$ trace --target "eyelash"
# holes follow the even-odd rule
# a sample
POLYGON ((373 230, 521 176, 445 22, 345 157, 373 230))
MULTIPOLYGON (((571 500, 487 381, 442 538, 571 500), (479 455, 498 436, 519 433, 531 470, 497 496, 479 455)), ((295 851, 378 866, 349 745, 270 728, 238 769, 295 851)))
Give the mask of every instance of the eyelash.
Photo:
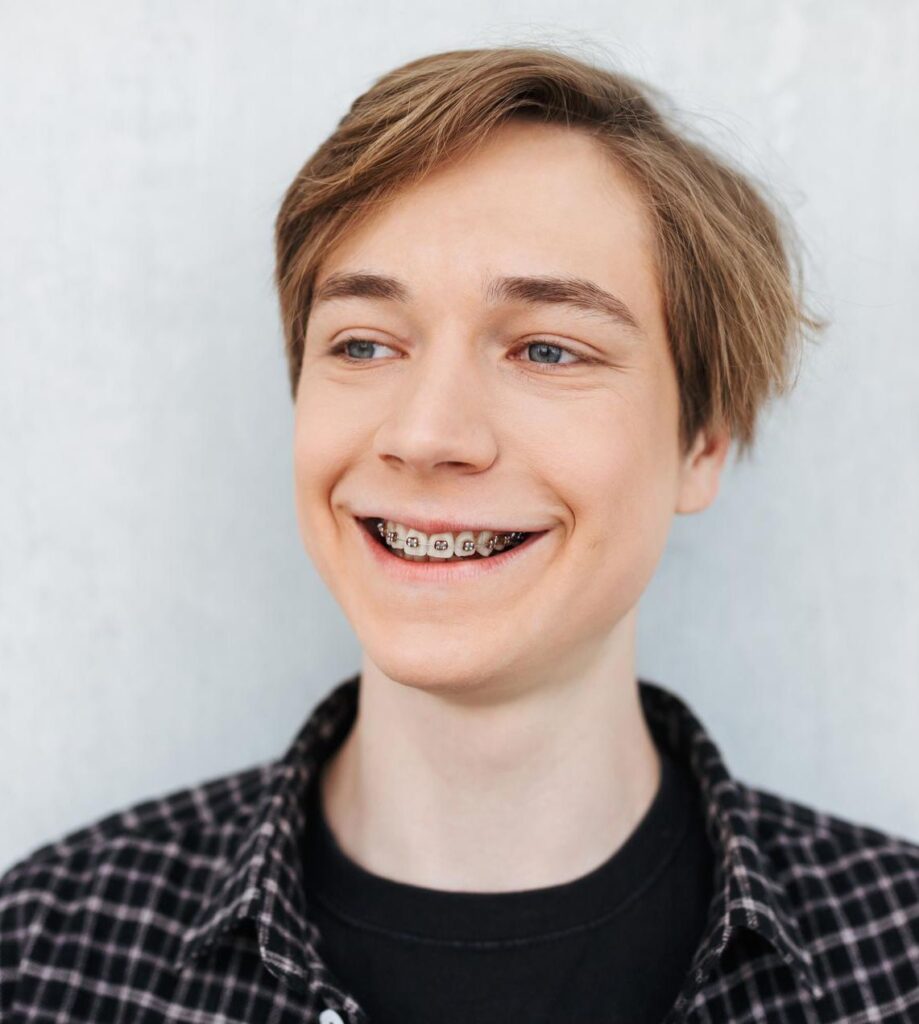
MULTIPOLYGON (((554 367, 573 367, 580 364, 591 364, 599 362, 597 358, 585 357, 565 346, 543 340, 537 340, 526 343, 513 351, 523 351, 535 345, 542 345, 560 350, 576 357, 579 363, 546 363, 542 364, 534 362, 529 365, 552 372, 554 367)), ((355 337, 348 337, 337 343, 329 349, 329 355, 336 356, 344 362, 352 364, 373 362, 373 359, 358 359, 345 354, 346 347, 352 343, 361 343, 385 346, 385 343, 370 339, 355 337)))

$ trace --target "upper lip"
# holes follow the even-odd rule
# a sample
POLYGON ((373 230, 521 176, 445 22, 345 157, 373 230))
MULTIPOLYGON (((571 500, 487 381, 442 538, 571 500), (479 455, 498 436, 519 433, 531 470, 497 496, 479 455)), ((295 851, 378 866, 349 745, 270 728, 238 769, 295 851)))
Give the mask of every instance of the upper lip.
POLYGON ((476 532, 489 529, 494 532, 522 532, 526 533, 541 532, 549 528, 544 525, 526 525, 524 520, 507 517, 489 517, 473 514, 467 519, 460 520, 443 518, 433 518, 401 512, 396 514, 380 510, 366 513, 354 513, 358 519, 377 518, 398 522, 411 529, 415 529, 428 534, 440 532, 457 533, 464 530, 476 532), (512 521, 517 525, 499 525, 512 521))

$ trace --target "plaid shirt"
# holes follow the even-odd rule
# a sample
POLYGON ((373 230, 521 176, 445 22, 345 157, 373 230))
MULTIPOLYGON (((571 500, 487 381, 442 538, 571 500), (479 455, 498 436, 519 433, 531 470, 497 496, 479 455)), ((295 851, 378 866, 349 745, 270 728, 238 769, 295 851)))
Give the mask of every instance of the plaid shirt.
MULTIPOLYGON (((134 805, 35 850, 0 877, 0 1021, 5 1024, 28 1022, 117 1022, 121 1024, 267 1022, 271 1024, 357 1024, 369 1018, 317 954, 318 931, 304 899, 301 858, 305 789, 355 720, 359 677, 340 682, 314 709, 283 758, 134 805)), ((688 763, 704 797, 708 835, 718 856, 715 890, 706 929, 666 1022, 847 1022, 919 1022, 919 846, 748 786, 730 776, 718 750, 688 706, 671 692, 642 679, 639 696, 655 740, 688 763)))

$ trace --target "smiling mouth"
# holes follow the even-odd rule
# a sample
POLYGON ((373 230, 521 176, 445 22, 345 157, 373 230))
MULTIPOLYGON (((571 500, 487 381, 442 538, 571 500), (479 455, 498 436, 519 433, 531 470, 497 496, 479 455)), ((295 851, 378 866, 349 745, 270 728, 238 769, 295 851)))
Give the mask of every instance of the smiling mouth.
MULTIPOLYGON (((402 560, 419 563, 454 564, 483 559, 493 560, 516 548, 523 546, 533 538, 541 536, 545 531, 531 533, 517 532, 492 534, 488 531, 480 531, 475 549, 460 555, 413 555, 410 551, 394 547, 390 544, 396 538, 393 532, 387 537, 383 518, 367 517, 359 520, 362 526, 375 542, 392 556, 402 560), (489 553, 483 554, 477 548, 484 548, 489 553)), ((410 535, 403 541, 406 545, 414 538, 410 535)))

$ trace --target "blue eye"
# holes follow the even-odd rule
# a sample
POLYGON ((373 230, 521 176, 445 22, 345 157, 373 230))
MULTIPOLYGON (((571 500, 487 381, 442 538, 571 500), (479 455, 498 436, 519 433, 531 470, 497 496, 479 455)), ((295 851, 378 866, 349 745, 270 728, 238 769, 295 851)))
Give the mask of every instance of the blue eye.
POLYGON ((366 359, 360 356, 354 357, 348 354, 344 354, 349 346, 358 346, 360 350, 369 355, 369 351, 376 345, 382 345, 382 343, 366 339, 362 339, 353 337, 349 337, 338 343, 330 349, 330 355, 341 355, 346 362, 372 361, 372 359, 366 359))
MULTIPOLYGON (((531 342, 524 346, 524 349, 528 351, 534 349, 544 354, 548 353, 550 357, 547 363, 542 363, 537 360, 537 365, 558 365, 561 355, 555 356, 554 353, 566 353, 570 355, 575 355, 571 351, 563 346, 548 342, 542 341, 536 342, 531 342)), ((580 359, 576 355, 575 360, 580 359)))

